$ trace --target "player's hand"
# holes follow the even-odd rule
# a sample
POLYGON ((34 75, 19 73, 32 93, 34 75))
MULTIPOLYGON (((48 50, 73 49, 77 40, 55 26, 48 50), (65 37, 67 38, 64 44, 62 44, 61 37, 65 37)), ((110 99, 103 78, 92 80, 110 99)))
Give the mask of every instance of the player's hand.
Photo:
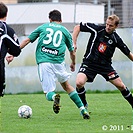
POLYGON ((10 61, 11 63, 12 61, 14 58, 14 56, 13 55, 10 55, 6 57, 6 59, 9 65, 10 61))
POLYGON ((76 71, 75 70, 75 64, 71 63, 70 67, 72 72, 76 71))

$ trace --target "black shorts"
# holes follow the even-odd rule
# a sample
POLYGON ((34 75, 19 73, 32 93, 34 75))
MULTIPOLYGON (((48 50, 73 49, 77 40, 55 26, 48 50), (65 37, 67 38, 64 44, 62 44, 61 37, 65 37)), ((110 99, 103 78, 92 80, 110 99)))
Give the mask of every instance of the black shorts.
POLYGON ((101 65, 94 63, 96 64, 92 63, 88 63, 87 65, 84 63, 82 63, 78 72, 79 73, 84 73, 87 77, 88 81, 87 79, 87 82, 93 82, 93 81, 97 74, 99 74, 105 78, 106 80, 107 81, 115 79, 119 77, 119 76, 112 66, 110 65, 105 65, 99 64, 101 65))

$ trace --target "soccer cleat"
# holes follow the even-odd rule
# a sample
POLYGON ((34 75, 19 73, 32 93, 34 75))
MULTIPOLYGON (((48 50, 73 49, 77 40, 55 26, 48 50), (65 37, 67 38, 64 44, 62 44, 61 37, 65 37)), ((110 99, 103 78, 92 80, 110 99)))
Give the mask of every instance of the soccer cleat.
POLYGON ((56 93, 54 102, 53 106, 53 110, 57 115, 59 113, 60 109, 60 104, 59 106, 60 102, 60 96, 61 95, 57 94, 56 93))
POLYGON ((89 114, 86 110, 87 109, 83 109, 81 112, 82 115, 84 119, 90 119, 90 115, 89 114))

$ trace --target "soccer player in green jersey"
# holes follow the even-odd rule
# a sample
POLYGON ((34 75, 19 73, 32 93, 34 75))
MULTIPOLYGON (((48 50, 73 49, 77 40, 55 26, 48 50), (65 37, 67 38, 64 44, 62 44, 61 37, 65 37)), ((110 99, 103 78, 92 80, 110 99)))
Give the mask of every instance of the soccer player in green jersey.
POLYGON ((34 42, 38 37, 38 42, 36 50, 36 61, 38 65, 38 71, 40 79, 41 84, 45 95, 46 95, 46 99, 49 101, 54 101, 53 108, 53 109, 56 114, 59 113, 60 107, 60 95, 55 93, 56 85, 56 80, 57 78, 63 88, 69 95, 71 99, 76 105, 79 108, 84 119, 89 119, 90 117, 82 102, 75 89, 69 84, 68 80, 71 74, 67 72, 65 66, 64 60, 66 48, 67 47, 70 53, 71 63, 70 67, 72 72, 73 71, 75 70, 75 54, 73 45, 72 41, 72 37, 70 33, 65 27, 60 24, 62 21, 61 17, 61 13, 57 10, 54 10, 49 13, 49 18, 50 22, 42 25, 36 28, 20 45, 21 49, 25 47, 28 44, 34 42))

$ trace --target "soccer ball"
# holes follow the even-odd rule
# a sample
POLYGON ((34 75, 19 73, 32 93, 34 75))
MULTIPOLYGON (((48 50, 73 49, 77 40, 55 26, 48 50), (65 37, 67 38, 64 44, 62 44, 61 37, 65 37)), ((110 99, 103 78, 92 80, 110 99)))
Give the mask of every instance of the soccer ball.
POLYGON ((27 105, 23 105, 19 107, 18 112, 18 116, 21 118, 26 118, 27 119, 31 117, 32 115, 32 111, 31 107, 30 107, 27 105))

